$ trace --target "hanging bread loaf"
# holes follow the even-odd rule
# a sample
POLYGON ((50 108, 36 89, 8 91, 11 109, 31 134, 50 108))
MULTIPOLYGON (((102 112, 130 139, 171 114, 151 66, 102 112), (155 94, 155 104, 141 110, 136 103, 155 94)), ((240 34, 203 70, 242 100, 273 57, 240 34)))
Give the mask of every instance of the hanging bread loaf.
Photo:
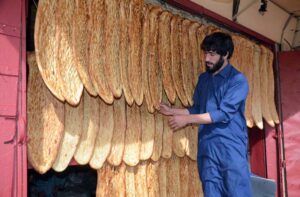
POLYGON ((140 160, 146 160, 150 158, 153 152, 154 143, 155 125, 156 125, 155 122, 154 114, 149 113, 145 104, 142 104, 140 108, 141 114, 141 143, 140 156, 140 160))
POLYGON ((114 99, 113 95, 108 85, 108 82, 104 73, 104 64, 106 63, 105 52, 105 30, 106 30, 105 26, 105 22, 106 12, 105 7, 104 0, 94 0, 91 5, 92 19, 92 25, 93 29, 91 31, 90 48, 90 52, 89 56, 90 60, 89 65, 90 77, 96 90, 98 94, 105 102, 109 104, 113 103, 114 99))
POLYGON ((181 71, 181 63, 180 59, 181 55, 181 23, 182 19, 177 15, 174 15, 171 20, 171 35, 170 33, 171 39, 171 61, 172 69, 171 67, 172 76, 177 95, 183 104, 184 106, 188 106, 188 101, 183 88, 183 81, 181 71))
POLYGON ((121 164, 120 166, 115 167, 105 163, 102 168, 97 171, 98 177, 97 187, 96 192, 96 196, 99 197, 115 196, 122 197, 126 197, 125 192, 126 194, 125 187, 125 174, 126 166, 125 164, 121 164))
POLYGON ((54 163, 52 167, 55 171, 60 172, 64 171, 68 166, 76 150, 81 134, 83 130, 83 98, 82 98, 78 106, 74 107, 67 104, 65 104, 65 109, 64 113, 65 117, 64 134, 58 154, 54 163))
POLYGON ((192 97, 193 97, 193 73, 191 50, 191 46, 189 42, 189 36, 188 32, 191 21, 184 19, 182 22, 182 28, 181 47, 181 70, 183 82, 183 88, 187 98, 189 104, 192 105, 193 103, 192 97))
POLYGON ((181 187, 180 180, 180 159, 174 153, 171 158, 167 160, 167 166, 166 164, 167 172, 167 192, 168 196, 178 196, 181 192, 181 190, 180 185, 181 187))
MULTIPOLYGON (((183 157, 185 155, 186 151, 187 138, 186 137, 186 127, 185 127, 178 130, 174 131, 173 136, 173 143, 172 148, 173 146, 173 152, 179 157, 183 157)), ((175 106, 177 107, 181 107, 182 106, 179 100, 177 98, 175 106)))
POLYGON ((193 86, 192 88, 194 89, 196 85, 198 80, 198 76, 201 59, 200 61, 199 56, 199 48, 197 38, 197 31, 199 28, 200 24, 197 22, 192 22, 189 27, 188 32, 188 38, 190 45, 190 49, 192 64, 192 69, 191 71, 193 75, 193 80, 192 82, 193 86))
POLYGON ((129 16, 129 0, 122 0, 120 3, 120 55, 120 70, 121 84, 126 101, 130 106, 133 104, 134 100, 129 86, 128 69, 128 64, 129 46, 128 48, 129 40, 129 34, 128 36, 129 28, 128 18, 129 16))
POLYGON ((143 12, 142 29, 142 58, 141 62, 142 70, 142 84, 144 92, 144 97, 147 104, 148 111, 151 113, 153 113, 155 111, 150 93, 148 77, 149 59, 149 49, 150 29, 150 22, 149 13, 151 6, 146 4, 143 8, 143 12))
POLYGON ((27 104, 27 113, 28 117, 27 132, 28 145, 27 143, 28 153, 28 159, 30 163, 35 170, 41 174, 43 174, 49 170, 52 166, 57 156, 62 138, 63 138, 64 124, 64 107, 63 103, 56 99, 51 93, 44 83, 42 78, 39 72, 34 53, 28 55, 27 59, 29 66, 28 91, 27 104))
POLYGON ((135 176, 137 168, 138 167, 126 166, 125 175, 125 189, 126 197, 135 197, 136 195, 135 178, 135 176))
POLYGON ((100 113, 99 106, 99 98, 97 98, 90 96, 85 90, 84 93, 84 98, 83 100, 84 104, 84 108, 83 129, 81 137, 75 153, 74 157, 78 164, 83 165, 87 164, 92 156, 94 148, 96 137, 99 130, 99 117, 100 113))
POLYGON ((147 174, 146 176, 147 168, 147 163, 150 161, 141 161, 136 167, 137 169, 135 175, 135 187, 136 191, 135 195, 137 196, 148 197, 147 179, 147 174))
POLYGON ((254 53, 253 58, 253 63, 252 65, 254 66, 253 71, 253 78, 252 105, 252 114, 254 121, 258 128, 263 129, 262 113, 261 106, 261 93, 260 86, 261 88, 260 79, 260 55, 260 50, 259 46, 253 44, 252 49, 254 53))
POLYGON ((90 77, 89 68, 89 41, 91 33, 92 28, 91 24, 92 24, 91 16, 92 14, 90 10, 91 8, 91 0, 84 0, 86 1, 79 0, 75 0, 75 10, 74 15, 77 17, 73 17, 73 34, 72 38, 74 55, 74 59, 76 68, 80 78, 83 84, 86 89, 91 95, 96 96, 97 94, 90 77))
POLYGON ((158 161, 160 159, 162 151, 162 144, 163 132, 164 126, 163 115, 159 113, 156 113, 155 116, 155 130, 154 139, 153 152, 151 158, 154 161, 158 161))
POLYGON ((260 65, 260 73, 261 95, 261 103, 262 113, 263 117, 268 124, 272 127, 276 126, 275 125, 274 121, 272 119, 271 113, 270 113, 269 109, 269 104, 271 101, 269 100, 268 93, 269 89, 268 84, 268 77, 267 58, 268 58, 267 54, 267 50, 264 46, 260 46, 261 48, 260 65))
POLYGON ((201 45, 205 37, 205 25, 201 25, 197 30, 197 37, 198 51, 199 65, 198 69, 196 73, 197 73, 197 80, 198 82, 198 77, 201 73, 205 72, 205 59, 204 52, 201 48, 201 45))
POLYGON ((269 108, 272 118, 274 122, 274 123, 278 124, 280 123, 278 115, 276 108, 275 101, 275 89, 274 84, 275 84, 273 67, 273 63, 274 55, 272 51, 268 49, 267 52, 268 56, 267 60, 267 64, 268 82, 268 87, 269 85, 268 93, 268 97, 270 101, 269 104, 269 108))
POLYGON ((126 111, 127 119, 127 123, 125 141, 125 147, 124 151, 123 160, 126 164, 130 166, 134 166, 138 164, 140 157, 141 134, 141 119, 139 107, 135 104, 134 103, 131 107, 127 105, 126 111))
POLYGON ((57 76, 61 82, 62 93, 67 102, 73 105, 77 105, 80 101, 81 96, 83 91, 83 85, 77 71, 75 63, 75 54, 73 50, 73 46, 72 37, 73 26, 72 22, 75 8, 75 2, 67 0, 58 0, 58 3, 56 13, 57 26, 56 26, 58 50, 57 60, 56 60, 58 68, 58 74, 57 76))
POLYGON ((143 0, 131 0, 129 6, 129 55, 128 70, 129 86, 134 99, 137 105, 141 105, 143 101, 143 88, 142 83, 141 50, 141 40, 142 26, 141 22, 142 16, 143 0))
POLYGON ((198 142, 198 126, 194 125, 186 127, 186 154, 189 158, 193 160, 197 160, 198 142))
POLYGON ((176 91, 174 85, 174 84, 171 73, 171 58, 170 37, 170 23, 172 15, 170 12, 165 11, 160 14, 158 21, 159 31, 158 42, 158 46, 159 64, 161 68, 162 72, 162 76, 163 86, 167 96, 170 102, 173 104, 175 103, 176 95, 176 91))
POLYGON ((62 89, 62 83, 58 77, 58 68, 57 61, 58 49, 58 45, 56 37, 56 29, 57 23, 55 15, 57 7, 57 1, 53 0, 52 1, 48 0, 39 1, 36 18, 35 25, 34 40, 35 44, 36 58, 38 68, 45 83, 54 96, 63 102, 65 100, 63 96, 62 89))
POLYGON ((126 122, 126 112, 125 105, 126 105, 124 97, 122 97, 118 100, 115 100, 113 107, 114 109, 113 115, 114 117, 114 129, 112 138, 111 143, 111 150, 107 160, 111 165, 117 166, 121 163, 123 155, 125 143, 126 122))
MULTIPOLYGON (((106 160, 111 150, 111 142, 114 130, 115 125, 114 124, 114 106, 105 104, 102 100, 99 99, 99 104, 100 112, 98 117, 96 118, 99 118, 99 129, 97 133, 93 154, 89 162, 89 165, 94 169, 100 169, 106 160)), ((118 124, 117 121, 116 124, 118 124)))
POLYGON ((159 163, 159 191, 160 195, 158 196, 162 197, 166 197, 169 196, 167 192, 168 177, 167 176, 167 161, 169 160, 162 158, 158 161, 159 163))
POLYGON ((251 48, 251 44, 249 40, 244 39, 243 43, 243 47, 244 49, 242 55, 242 68, 244 72, 244 73, 248 80, 249 90, 246 102, 246 109, 245 115, 246 113, 246 119, 247 119, 249 123, 248 122, 249 127, 253 127, 255 122, 252 114, 253 94, 253 93, 255 90, 253 87, 254 84, 253 79, 253 75, 254 75, 253 71, 254 67, 253 62, 253 48, 251 48))
POLYGON ((147 182, 148 194, 149 197, 153 197, 160 196, 159 179, 159 172, 160 170, 159 161, 157 162, 149 161, 147 164, 146 178, 147 182))
POLYGON ((185 156, 185 157, 180 158, 180 189, 180 196, 189 196, 188 194, 189 186, 191 186, 187 183, 189 183, 189 158, 185 156))
POLYGON ((150 28, 150 34, 148 35, 151 35, 149 41, 149 55, 148 76, 148 81, 150 93, 154 107, 158 109, 161 102, 162 96, 162 84, 161 69, 158 62, 158 17, 161 12, 162 11, 160 7, 153 6, 150 10, 149 16, 150 28))
MULTIPOLYGON (((169 116, 163 116, 163 129, 162 146, 162 151, 161 156, 165 158, 170 158, 172 154, 172 148, 173 136, 173 132, 171 128, 170 128, 168 124, 168 120, 169 116)), ((167 105, 169 104, 168 100, 166 96, 167 95, 163 93, 163 103, 167 104, 167 105)))
POLYGON ((202 188, 202 183, 201 183, 199 175, 198 170, 197 162, 192 160, 189 160, 189 167, 188 165, 189 173, 189 179, 188 184, 189 186, 188 191, 188 196, 202 197, 204 196, 202 188))
POLYGON ((120 48, 119 49, 120 39, 120 23, 119 8, 120 4, 118 0, 105 0, 105 4, 107 12, 106 13, 105 24, 106 22, 105 29, 106 27, 105 36, 105 42, 106 44, 105 49, 106 61, 104 65, 104 72, 108 82, 108 84, 112 93, 113 93, 114 97, 118 98, 122 95, 122 90, 120 80, 119 52, 120 48))

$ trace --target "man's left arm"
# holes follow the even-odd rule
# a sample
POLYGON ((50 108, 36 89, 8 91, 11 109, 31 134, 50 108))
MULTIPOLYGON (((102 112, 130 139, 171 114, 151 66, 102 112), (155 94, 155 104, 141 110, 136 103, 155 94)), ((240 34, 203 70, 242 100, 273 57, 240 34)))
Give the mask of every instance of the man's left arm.
POLYGON ((225 95, 220 104, 219 108, 216 110, 201 114, 192 114, 180 116, 174 116, 169 119, 169 123, 172 129, 178 129, 187 125, 188 124, 208 124, 221 122, 226 123, 230 121, 235 113, 237 112, 242 102, 245 101, 249 90, 247 79, 242 74, 238 74, 230 83, 225 95))

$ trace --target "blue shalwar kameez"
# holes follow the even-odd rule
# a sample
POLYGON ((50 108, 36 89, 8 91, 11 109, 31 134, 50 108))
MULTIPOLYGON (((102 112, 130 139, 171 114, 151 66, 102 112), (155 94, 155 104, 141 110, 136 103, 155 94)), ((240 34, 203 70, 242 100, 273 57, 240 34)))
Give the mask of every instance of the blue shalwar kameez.
POLYGON ((245 107, 245 103, 249 88, 246 77, 232 66, 229 64, 216 75, 206 72, 200 75, 198 81, 193 97, 194 103, 192 107, 188 108, 190 114, 196 114, 209 113, 212 120, 212 124, 202 125, 199 126, 198 143, 198 153, 197 158, 199 173, 203 188, 205 197, 246 197, 251 196, 250 174, 248 166, 247 155, 247 144, 248 140, 246 123, 244 115, 245 107))

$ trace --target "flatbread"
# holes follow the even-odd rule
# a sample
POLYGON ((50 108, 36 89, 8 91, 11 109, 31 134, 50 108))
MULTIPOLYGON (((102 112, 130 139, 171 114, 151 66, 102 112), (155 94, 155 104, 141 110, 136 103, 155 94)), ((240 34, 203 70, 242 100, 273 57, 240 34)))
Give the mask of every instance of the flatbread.
POLYGON ((129 0, 124 0, 120 2, 120 55, 120 68, 121 84, 126 101, 130 106, 133 104, 134 100, 129 85, 128 71, 128 67, 129 43, 129 34, 128 36, 129 28, 129 24, 128 20, 129 14, 129 0))
POLYGON ((109 154, 111 150, 111 141, 113 136, 114 128, 114 107, 113 105, 109 105, 105 103, 99 99, 100 103, 99 107, 100 109, 100 115, 98 116, 99 120, 99 130, 98 130, 95 144, 92 157, 91 158, 89 162, 89 164, 92 168, 97 169, 101 168, 109 154))
POLYGON ((193 125, 186 127, 186 136, 187 140, 186 145, 186 154, 189 158, 193 160, 197 160, 198 142, 198 126, 194 125, 193 125))
POLYGON ((113 175, 113 173, 109 165, 104 165, 101 169, 97 171, 97 181, 96 196, 98 197, 105 196, 109 196, 111 191, 110 190, 110 179, 112 179, 113 175))
POLYGON ((159 59, 158 57, 160 68, 161 66, 162 74, 162 80, 164 89, 169 100, 173 105, 175 102, 176 96, 176 92, 171 72, 171 55, 170 40, 171 42, 170 33, 171 32, 170 25, 172 15, 170 12, 164 11, 160 14, 158 21, 159 30, 158 43, 158 53, 159 59))
POLYGON ((189 27, 188 32, 188 36, 191 52, 190 50, 192 63, 193 85, 193 89, 195 88, 198 80, 199 69, 201 60, 199 58, 199 47, 197 37, 197 31, 200 26, 201 25, 197 22, 192 22, 189 27))
MULTIPOLYGON (((170 158, 172 154, 172 148, 173 136, 173 132, 171 128, 169 127, 168 120, 169 116, 163 116, 163 129, 162 146, 162 151, 161 156, 167 159, 168 158, 170 158)), ((164 103, 169 104, 165 94, 163 94, 163 101, 164 103)))
POLYGON ((274 55, 272 51, 268 49, 267 52, 268 56, 267 63, 268 83, 269 88, 268 91, 268 97, 270 101, 269 104, 270 111, 272 118, 274 122, 274 123, 278 124, 280 123, 278 114, 276 109, 275 100, 275 83, 273 67, 273 63, 274 55))
POLYGON ((186 183, 189 183, 189 158, 185 156, 186 157, 180 158, 180 196, 190 196, 188 195, 189 187, 190 185, 186 183))
POLYGON ((27 115, 28 119, 27 126, 27 136, 28 142, 27 146, 28 150, 28 159, 30 163, 35 170, 41 174, 46 173, 52 166, 57 156, 62 138, 63 138, 64 124, 64 104, 55 98, 51 93, 44 83, 42 78, 39 72, 34 53, 30 53, 27 58, 29 66, 28 91, 27 104, 27 115))
MULTIPOLYGON (((179 157, 183 157, 185 155, 186 151, 187 142, 186 133, 186 127, 185 127, 178 130, 174 131, 173 136, 173 152, 179 157)), ((176 103, 176 105, 174 106, 181 107, 180 101, 177 98, 176 103)))
POLYGON ((148 110, 150 113, 154 113, 155 110, 153 104, 152 99, 150 93, 148 76, 149 60, 149 49, 150 29, 150 23, 149 12, 151 7, 149 5, 145 5, 143 8, 143 12, 142 29, 142 57, 141 61, 142 71, 142 82, 144 93, 144 98, 146 102, 148 110))
POLYGON ((161 102, 162 96, 162 76, 161 69, 158 62, 158 17, 161 12, 161 8, 157 6, 153 6, 150 11, 149 15, 150 19, 150 36, 151 34, 149 41, 149 55, 148 76, 150 93, 152 100, 154 108, 158 109, 159 111, 159 106, 161 102))
POLYGON ((135 175, 135 182, 136 194, 134 195, 139 196, 148 197, 147 179, 147 174, 146 176, 147 170, 147 163, 150 161, 141 161, 136 167, 137 169, 135 175))
POLYGON ((120 166, 116 167, 110 165, 106 163, 105 163, 102 168, 97 171, 98 175, 98 180, 96 194, 97 197, 106 196, 112 196, 125 197, 126 192, 125 187, 125 174, 126 166, 123 162, 120 166))
POLYGON ((167 171, 167 159, 161 158, 159 161, 159 189, 160 195, 158 196, 162 197, 166 197, 170 195, 168 195, 167 186, 168 182, 167 171))
POLYGON ((146 160, 150 158, 153 152, 154 145, 155 125, 155 121, 154 114, 149 113, 145 104, 142 104, 140 108, 141 114, 141 143, 140 156, 140 160, 146 160))
POLYGON ((122 97, 118 100, 115 100, 114 105, 114 116, 114 129, 112 138, 111 143, 111 150, 109 156, 108 155, 107 160, 111 165, 118 166, 122 161, 125 143, 126 122, 126 112, 125 105, 126 105, 124 97, 122 97))
POLYGON ((64 134, 58 154, 54 163, 52 167, 55 171, 60 172, 64 171, 68 166, 77 148, 83 129, 83 112, 84 114, 83 107, 83 98, 82 98, 78 106, 70 106, 69 104, 65 104, 65 108, 64 115, 65 117, 64 134))
POLYGON ((56 28, 57 22, 55 16, 56 11, 57 7, 57 1, 40 0, 42 1, 39 1, 36 18, 35 25, 34 39, 36 55, 36 60, 39 70, 44 81, 46 85, 54 96, 63 102, 65 99, 62 92, 62 83, 58 77, 58 68, 57 61, 58 49, 58 45, 56 37, 56 28))
POLYGON ((104 65, 106 62, 105 54, 105 50, 104 50, 106 46, 105 41, 105 30, 106 32, 105 23, 106 11, 105 7, 104 0, 94 0, 91 5, 92 19, 92 26, 93 28, 91 32, 90 45, 90 52, 89 56, 90 60, 89 65, 90 77, 95 88, 98 94, 105 102, 109 104, 113 103, 114 99, 113 95, 108 85, 108 82, 104 73, 104 65))
POLYGON ((153 197, 160 196, 160 192, 159 177, 160 176, 159 174, 160 170, 159 165, 160 162, 159 161, 157 162, 149 161, 147 164, 147 168, 146 177, 147 181, 148 195, 149 197, 153 197))
POLYGON ((254 54, 253 55, 253 64, 252 64, 254 68, 253 69, 253 82, 252 101, 252 114, 254 121, 258 128, 263 129, 262 111, 261 108, 261 93, 260 86, 261 88, 260 79, 260 48, 256 45, 253 44, 252 49, 254 54))
POLYGON ((113 93, 114 97, 118 98, 121 96, 122 92, 120 76, 119 55, 120 45, 119 47, 120 41, 120 25, 119 6, 119 1, 117 0, 105 0, 106 12, 106 16, 105 20, 106 24, 105 26, 106 30, 105 31, 105 42, 106 44, 105 49, 106 61, 104 65, 104 72, 108 82, 108 84, 112 93, 113 93))
POLYGON ((188 186, 189 184, 188 196, 202 197, 204 196, 202 188, 202 183, 201 183, 198 171, 197 162, 192 160, 189 160, 189 167, 188 165, 189 173, 189 177, 188 186))
POLYGON ((191 105, 193 104, 193 94, 194 90, 193 85, 194 77, 192 71, 193 73, 193 66, 191 50, 191 46, 189 40, 189 33, 188 31, 191 24, 191 21, 184 19, 182 22, 182 28, 181 47, 181 70, 183 82, 183 88, 190 106, 191 105))
POLYGON ((270 101, 268 95, 269 88, 268 85, 268 71, 267 58, 268 58, 267 54, 267 50, 265 47, 261 46, 261 56, 260 60, 261 64, 260 69, 260 73, 261 95, 261 103, 262 113, 263 117, 268 124, 272 127, 276 126, 275 125, 274 121, 273 121, 271 113, 269 110, 269 103, 270 101))
POLYGON ((75 17, 73 17, 73 34, 72 39, 74 55, 74 59, 76 68, 80 78, 85 88, 91 95, 96 96, 97 92, 93 85, 90 77, 89 68, 89 41, 92 29, 91 24, 91 17, 92 13, 90 11, 90 5, 92 0, 84 0, 86 1, 79 0, 75 0, 75 17))
POLYGON ((137 167, 127 166, 126 165, 125 178, 126 197, 135 197, 136 195, 135 179, 135 175, 136 173, 137 167))
POLYGON ((129 46, 129 55, 128 70, 129 86, 134 99, 137 105, 141 105, 143 101, 143 93, 142 78, 141 55, 141 42, 142 26, 141 22, 142 16, 143 0, 131 0, 129 6, 129 41, 130 39, 129 46))
POLYGON ((181 20, 182 20, 178 15, 174 15, 171 20, 171 35, 170 33, 171 39, 171 61, 172 69, 171 67, 172 76, 177 95, 183 104, 184 106, 188 106, 188 101, 186 97, 185 93, 183 89, 183 81, 181 71, 181 65, 180 61, 181 53, 181 20))
POLYGON ((155 116, 155 130, 154 139, 153 152, 151 158, 154 161, 158 161, 160 159, 162 151, 162 141, 164 129, 164 126, 163 115, 159 113, 156 113, 155 116))
POLYGON ((177 196, 181 193, 180 174, 180 159, 174 153, 172 156, 167 162, 166 169, 167 167, 167 192, 168 196, 177 196))
POLYGON ((87 164, 92 156, 95 144, 96 137, 99 130, 99 118, 100 114, 99 105, 99 98, 96 98, 91 96, 86 92, 88 91, 84 91, 84 112, 83 129, 79 144, 78 143, 77 149, 75 153, 74 158, 78 164, 83 165, 87 164))
POLYGON ((57 8, 55 17, 57 21, 56 31, 57 33, 58 53, 56 62, 58 67, 58 74, 57 76, 61 82, 62 93, 67 102, 74 106, 78 104, 80 100, 83 90, 83 85, 77 71, 75 63, 75 54, 73 50, 72 33, 73 35, 73 26, 72 22, 75 9, 75 2, 67 0, 58 0, 57 8))
POLYGON ((141 136, 141 119, 139 107, 135 104, 134 103, 131 107, 127 105, 126 111, 127 119, 127 123, 125 141, 125 147, 123 156, 123 160, 126 164, 130 166, 134 166, 138 164, 140 157, 141 136))
MULTIPOLYGON (((198 82, 198 77, 200 74, 204 72, 205 72, 205 59, 204 52, 201 48, 201 45, 205 37, 205 25, 202 24, 196 31, 197 37, 198 48, 199 66, 197 72, 198 76, 197 75, 197 80, 198 82)), ((195 67, 194 68, 195 70, 195 67)))

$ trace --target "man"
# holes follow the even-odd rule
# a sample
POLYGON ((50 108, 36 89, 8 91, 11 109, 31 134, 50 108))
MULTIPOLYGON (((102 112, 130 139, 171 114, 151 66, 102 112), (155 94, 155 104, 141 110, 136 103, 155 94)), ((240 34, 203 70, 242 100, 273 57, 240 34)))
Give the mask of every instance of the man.
POLYGON ((244 117, 245 103, 249 88, 246 77, 232 66, 229 61, 234 49, 233 43, 231 37, 224 33, 219 32, 206 36, 200 47, 205 53, 206 72, 200 75, 193 96, 194 103, 192 107, 186 109, 172 108, 164 104, 160 104, 160 113, 170 116, 169 123, 172 129, 176 130, 190 124, 199 124, 198 147, 198 154, 197 159, 199 172, 205 197, 244 197, 251 196, 250 173, 249 173, 247 157, 247 142, 248 140, 246 122, 244 117))

